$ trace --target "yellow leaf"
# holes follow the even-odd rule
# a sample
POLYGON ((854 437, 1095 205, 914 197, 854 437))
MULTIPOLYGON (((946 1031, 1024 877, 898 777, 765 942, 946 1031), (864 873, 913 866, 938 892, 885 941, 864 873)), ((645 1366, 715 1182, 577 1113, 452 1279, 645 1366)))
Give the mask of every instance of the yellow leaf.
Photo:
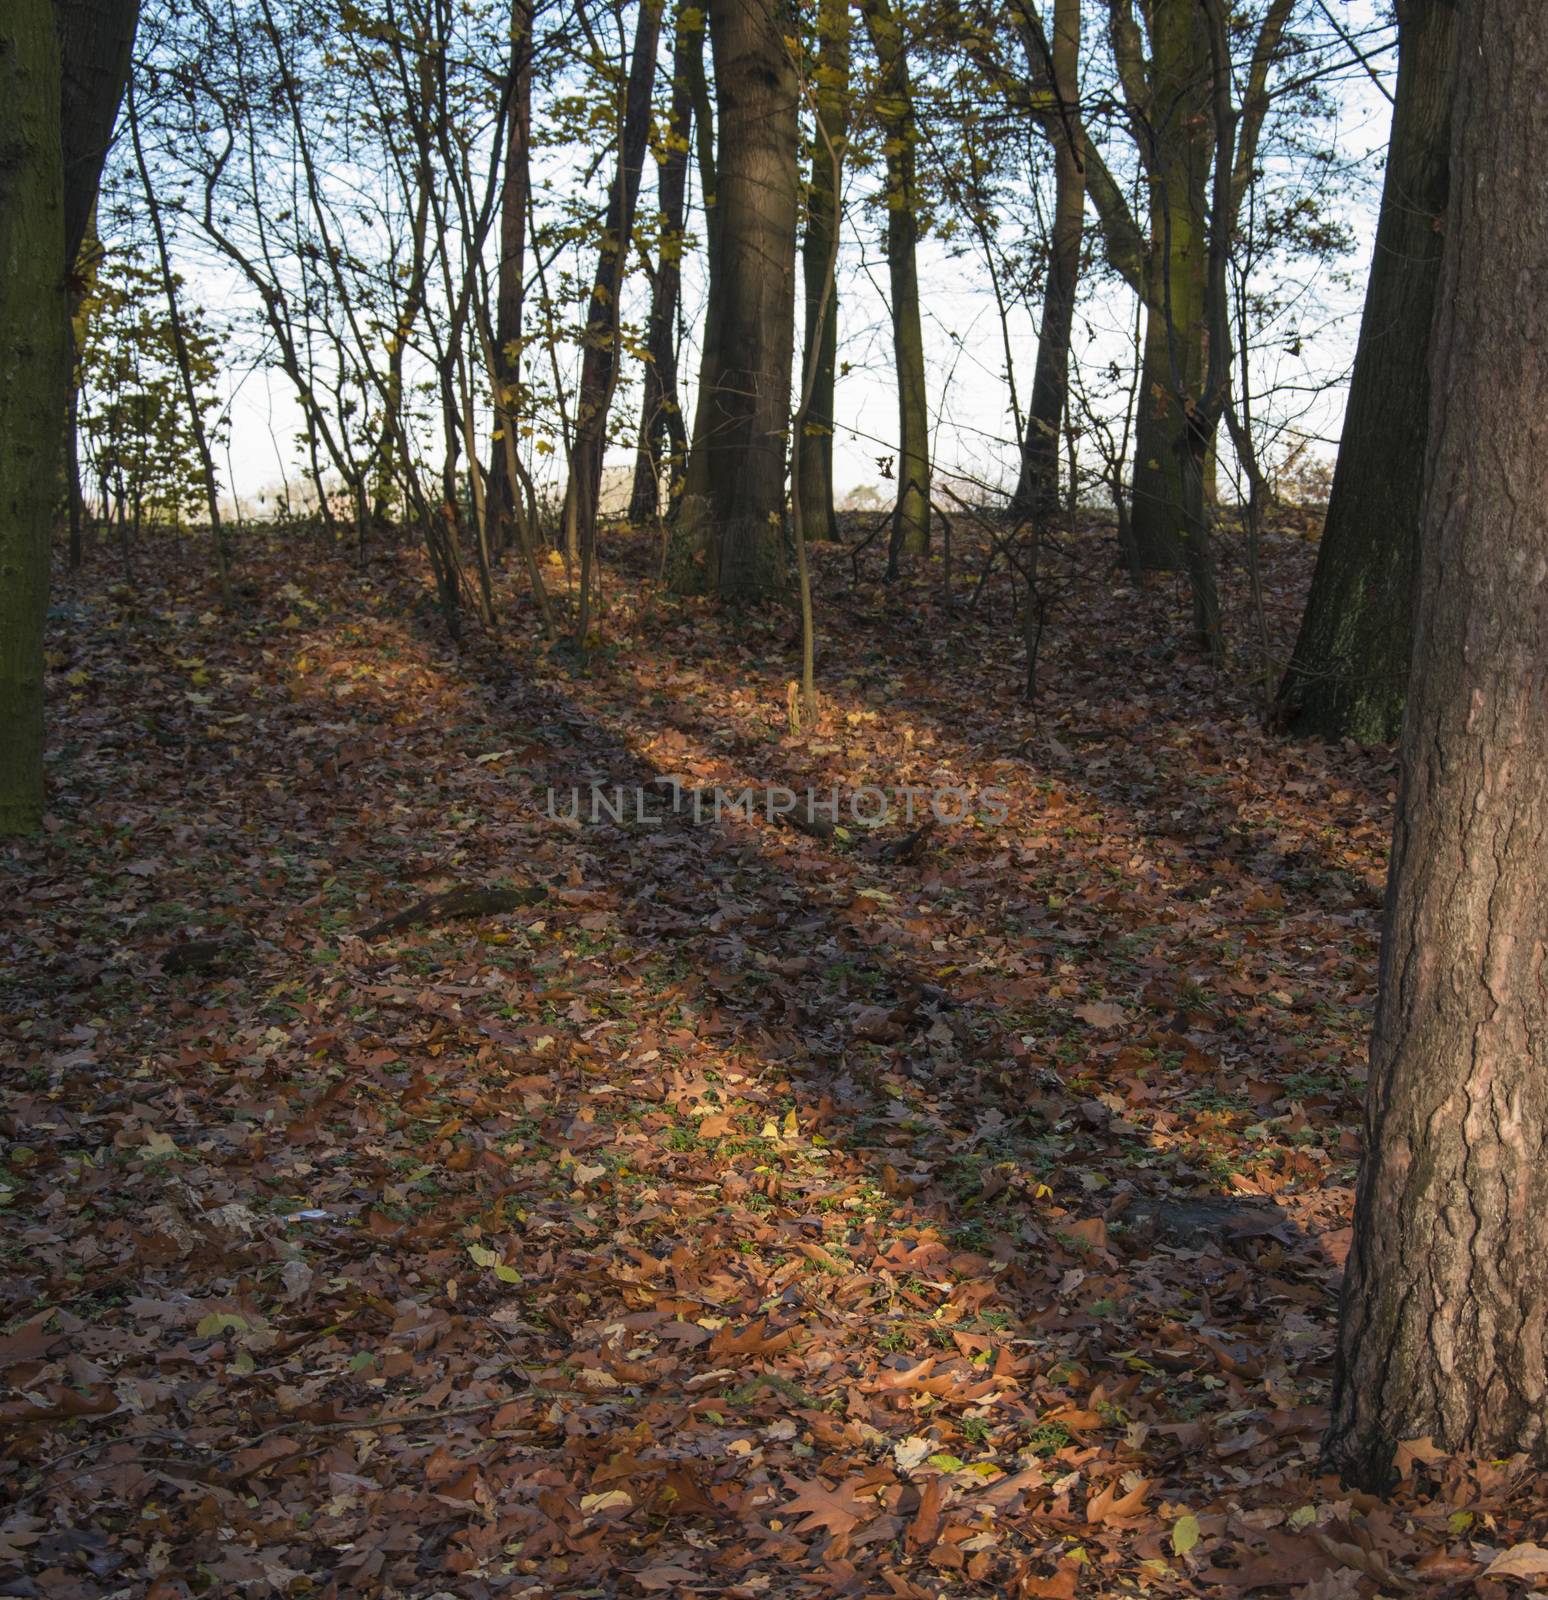
POLYGON ((589 1494, 581 1496, 581 1510, 588 1515, 613 1510, 632 1509, 634 1503, 631 1496, 623 1490, 612 1490, 603 1492, 589 1494))
POLYGON ((1184 1555, 1196 1547, 1200 1538, 1200 1523, 1195 1515, 1188 1513, 1179 1518, 1173 1525, 1171 1536, 1171 1545, 1175 1554, 1184 1555))
POLYGON ((196 1326, 196 1334, 200 1337, 215 1337, 226 1331, 232 1331, 241 1333, 250 1331, 250 1326, 244 1318, 236 1314, 224 1312, 211 1312, 201 1319, 196 1326))

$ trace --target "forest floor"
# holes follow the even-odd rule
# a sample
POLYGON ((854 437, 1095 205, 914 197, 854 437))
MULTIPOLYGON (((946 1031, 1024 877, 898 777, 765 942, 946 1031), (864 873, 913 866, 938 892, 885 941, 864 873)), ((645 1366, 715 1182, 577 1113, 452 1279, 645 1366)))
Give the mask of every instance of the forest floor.
MULTIPOLYGON (((737 616, 651 594, 652 540, 609 535, 604 639, 587 668, 523 635, 447 645, 417 553, 381 550, 364 569, 302 543, 249 540, 236 613, 219 612, 195 547, 150 544, 131 582, 99 565, 57 585, 51 646, 52 806, 46 837, 0 854, 5 1165, 0 1170, 0 1594, 19 1595, 1085 1596, 1222 1593, 1501 1595, 1548 1556, 1503 1552, 1548 1530, 1548 1498, 1521 1462, 1467 1464, 1413 1441, 1393 1500, 1348 1494, 1318 1470, 1340 1267, 1347 1241, 1393 773, 1391 756, 1282 741, 1261 728, 1243 670, 1219 675, 1169 644, 1184 622, 1175 584, 1135 593, 1097 530, 1079 548, 1047 627, 1038 705, 1021 700, 1021 649, 1003 579, 970 612, 972 541, 948 607, 938 563, 887 590, 877 552, 816 554, 823 725, 790 734, 791 615, 737 616), (591 821, 585 788, 669 777, 691 788, 967 788, 977 812, 911 841, 902 818, 819 836, 764 818, 591 821), (531 890, 505 912, 364 931, 440 890, 531 890)), ((1286 644, 1310 568, 1310 546, 1286 534, 1267 550, 1270 640, 1286 644)), ((502 581, 503 614, 531 618, 516 575, 502 581)))

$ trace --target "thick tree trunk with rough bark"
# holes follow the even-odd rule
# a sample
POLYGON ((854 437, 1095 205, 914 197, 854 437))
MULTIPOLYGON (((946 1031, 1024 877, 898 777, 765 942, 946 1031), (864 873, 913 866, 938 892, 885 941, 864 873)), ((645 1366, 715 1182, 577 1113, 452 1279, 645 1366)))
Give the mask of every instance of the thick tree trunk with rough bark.
POLYGON ((1404 776, 1394 841, 1366 1117, 1366 1145, 1344 1291, 1328 1457, 1353 1483, 1375 1490, 1387 1486, 1396 1442, 1429 1435, 1445 1451, 1548 1460, 1548 945, 1543 863, 1548 857, 1548 416, 1542 403, 1548 317, 1548 35, 1537 12, 1512 0, 1469 0, 1462 17, 1446 244, 1434 334, 1428 462, 1422 518, 1416 640, 1403 744, 1404 776))
POLYGON ((795 268, 798 203, 798 81, 787 43, 791 22, 780 0, 711 0, 708 10, 719 104, 719 137, 710 238, 711 277, 698 402, 684 498, 673 543, 672 582, 679 591, 706 591, 730 600, 755 601, 782 592, 788 577, 783 501, 794 338, 795 268))
POLYGON ((1020 474, 1012 505, 1017 514, 1045 515, 1057 507, 1061 430, 1067 397, 1069 357, 1083 238, 1086 179, 1076 140, 1071 134, 1079 96, 1080 0, 1054 0, 1050 83, 1058 107, 1048 120, 1055 167, 1055 205, 1033 383, 1023 443, 1020 474))
POLYGON ((677 331, 687 174, 693 107, 693 56, 702 56, 704 25, 701 11, 682 5, 676 20, 671 109, 664 148, 657 157, 658 237, 643 377, 643 399, 634 477, 629 508, 629 521, 637 526, 652 521, 659 513, 661 467, 666 463, 670 472, 669 513, 680 498, 687 443, 677 381, 677 331))
POLYGON ((60 121, 60 52, 50 0, 10 0, 0 20, 0 836, 28 833, 40 827, 44 802, 44 631, 49 585, 49 538, 70 359, 63 166, 60 121))
POLYGON ((849 112, 850 26, 847 0, 820 0, 818 19, 820 37, 817 58, 816 118, 803 250, 805 348, 819 350, 799 461, 799 491, 807 540, 835 541, 839 536, 834 500, 832 463, 837 354, 838 298, 835 286, 828 282, 832 244, 840 225, 840 197, 834 189, 833 148, 847 138, 849 112))
POLYGON ((1443 251, 1458 0, 1406 0, 1400 9, 1398 78, 1382 204, 1341 444, 1318 559, 1292 662, 1279 693, 1280 720, 1292 732, 1383 744, 1399 737, 1412 643, 1413 598, 1428 420, 1430 337, 1443 251))

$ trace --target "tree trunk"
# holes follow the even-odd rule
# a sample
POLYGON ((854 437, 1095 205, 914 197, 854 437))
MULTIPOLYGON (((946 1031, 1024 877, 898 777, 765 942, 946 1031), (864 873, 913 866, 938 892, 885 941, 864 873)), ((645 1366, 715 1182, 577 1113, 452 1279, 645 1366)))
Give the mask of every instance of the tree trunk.
POLYGON ((74 266, 95 206, 100 177, 129 73, 140 0, 55 0, 54 11, 61 61, 61 123, 65 226, 64 261, 74 266))
POLYGON ((917 266, 919 203, 916 169, 917 132, 906 44, 898 20, 886 0, 867 0, 864 13, 882 75, 876 108, 885 139, 887 228, 886 237, 894 353, 899 405, 899 446, 896 466, 898 490, 891 531, 888 576, 895 575, 900 556, 927 554, 930 534, 930 492, 929 425, 917 266))
MULTIPOLYGON (((500 247, 496 279, 495 358, 497 369, 493 380, 504 391, 503 406, 508 416, 515 417, 520 385, 520 341, 522 336, 526 246, 526 223, 530 169, 533 0, 512 0, 510 15, 511 80, 500 203, 500 247)), ((523 515, 521 484, 512 479, 509 453, 495 448, 491 470, 490 493, 491 539, 498 550, 508 546, 515 519, 523 515)))
POLYGON ((681 591, 706 591, 737 602, 774 596, 785 588, 784 484, 794 338, 794 288, 798 198, 798 82, 786 42, 787 18, 780 0, 712 0, 708 8, 719 103, 720 133, 710 251, 711 279, 697 411, 684 498, 673 547, 673 584, 681 591))
MULTIPOLYGON (((805 525, 803 466, 807 447, 831 436, 831 430, 810 434, 808 425, 813 397, 819 386, 819 373, 824 360, 832 361, 832 346, 822 337, 822 329, 832 326, 831 305, 834 292, 840 240, 836 215, 826 233, 826 254, 817 277, 816 304, 808 306, 808 333, 803 351, 800 388, 791 428, 791 522, 795 547, 802 648, 800 723, 809 728, 816 727, 819 711, 815 683, 815 621, 805 525)), ((826 109, 819 99, 817 141, 828 166, 824 189, 837 200, 842 188, 844 159, 847 149, 847 130, 836 130, 823 121, 826 109)), ((827 26, 841 33, 848 28, 847 12, 842 2, 823 16, 827 26)), ((847 73, 847 37, 844 33, 843 67, 847 73)), ((792 731, 796 731, 795 701, 791 701, 792 731)), ((948 547, 947 581, 950 576, 948 547)), ((830 370, 828 394, 832 393, 830 370)))
POLYGON ((702 58, 704 25, 701 12, 682 5, 678 12, 674 50, 671 113, 664 150, 657 156, 658 238, 643 378, 644 391, 635 470, 629 509, 630 524, 644 525, 659 516, 661 467, 664 459, 670 468, 669 511, 680 497, 687 443, 677 384, 677 331, 687 171, 693 109, 692 63, 695 54, 702 58))
MULTIPOLYGON (((1086 179, 1084 166, 1060 116, 1054 129, 1055 205, 1033 384, 1023 444, 1020 474, 1011 509, 1018 514, 1040 516, 1057 509, 1060 438, 1068 387, 1068 366, 1083 238, 1086 179)), ((1079 92, 1080 0, 1055 0, 1051 49, 1053 91, 1060 109, 1077 107, 1079 92)))
POLYGON ((1474 0, 1462 9, 1451 163, 1454 176, 1436 318, 1415 642, 1367 1102, 1365 1148, 1344 1290, 1327 1457, 1351 1482, 1374 1491, 1388 1486, 1396 1442, 1426 1435, 1448 1453, 1548 1460, 1548 1164, 1548 973, 1545 968, 1543 863, 1548 847, 1548 433, 1542 402, 1542 353, 1548 346, 1548 222, 1543 173, 1548 170, 1548 36, 1539 13, 1512 0, 1474 0))
POLYGON ((588 316, 565 507, 565 536, 570 553, 579 555, 581 584, 577 631, 583 639, 589 619, 590 584, 608 412, 616 380, 622 280, 632 238, 634 214, 648 142, 660 12, 644 2, 638 9, 620 133, 618 166, 611 189, 588 316))
POLYGON ((8 0, 0 30, 0 265, 0 577, 0 837, 34 832, 41 824, 44 802, 44 635, 49 583, 49 538, 69 369, 64 188, 60 117, 60 52, 50 0, 8 0))
POLYGON ((1172 388, 1172 364, 1166 317, 1158 296, 1153 300, 1147 292, 1132 476, 1130 533, 1132 552, 1126 552, 1127 565, 1138 571, 1172 571, 1182 566, 1182 531, 1185 524, 1186 485, 1183 460, 1176 449, 1181 415, 1172 388))
POLYGON ((1209 105, 1210 57, 1198 0, 1157 0, 1152 15, 1153 142, 1146 161, 1150 198, 1150 247, 1145 280, 1146 331, 1134 470, 1131 530, 1138 567, 1153 570, 1200 565, 1186 560, 1191 512, 1189 501, 1189 425, 1178 393, 1199 394, 1204 372, 1205 276, 1207 245, 1206 202, 1213 146, 1209 105))
POLYGON ((1317 563, 1292 662, 1280 691, 1279 717, 1294 733, 1384 743, 1399 737, 1412 641, 1412 610, 1428 421, 1430 335, 1443 251, 1457 20, 1457 0, 1406 0, 1400 11, 1398 79, 1382 205, 1341 444, 1317 563))
POLYGON ((834 241, 839 234, 841 196, 835 191, 833 147, 847 138, 849 115, 850 28, 847 0, 819 0, 816 111, 803 252, 805 349, 818 351, 799 457, 799 487, 805 539, 832 542, 840 538, 834 502, 832 459, 837 356, 837 296, 829 270, 834 241))

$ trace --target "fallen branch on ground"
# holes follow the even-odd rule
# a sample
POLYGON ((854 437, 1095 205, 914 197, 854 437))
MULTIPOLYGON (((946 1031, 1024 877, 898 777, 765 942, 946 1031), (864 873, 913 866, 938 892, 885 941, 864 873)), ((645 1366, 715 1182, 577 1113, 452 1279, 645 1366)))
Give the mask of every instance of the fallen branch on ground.
POLYGON ((362 930, 358 936, 368 939, 389 932, 431 923, 503 914, 540 903, 547 898, 547 890, 540 884, 514 889, 461 886, 427 898, 362 930))

